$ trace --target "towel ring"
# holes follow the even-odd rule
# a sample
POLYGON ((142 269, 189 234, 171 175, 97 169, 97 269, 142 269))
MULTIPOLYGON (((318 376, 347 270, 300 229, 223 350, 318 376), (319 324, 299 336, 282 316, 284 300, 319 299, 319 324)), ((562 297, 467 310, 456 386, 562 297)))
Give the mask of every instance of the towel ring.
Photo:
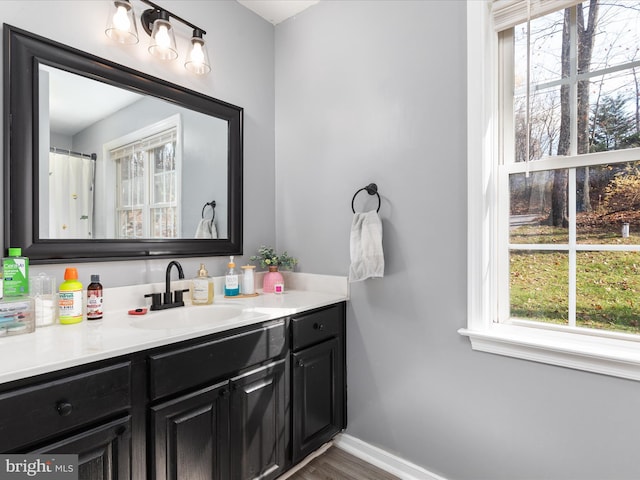
POLYGON ((370 183, 370 184, 356 191, 352 199, 352 210, 354 214, 356 213, 354 206, 355 199, 358 194, 359 193, 364 190, 370 195, 377 195, 378 199, 378 206, 376 212, 379 212, 381 204, 381 198, 378 192, 376 183, 370 183))
POLYGON ((204 220, 204 216, 205 210, 207 206, 211 206, 213 213, 212 220, 216 219, 215 218, 215 210, 216 204, 215 200, 210 201, 212 202, 207 202, 203 207, 201 215, 201 216, 204 220))

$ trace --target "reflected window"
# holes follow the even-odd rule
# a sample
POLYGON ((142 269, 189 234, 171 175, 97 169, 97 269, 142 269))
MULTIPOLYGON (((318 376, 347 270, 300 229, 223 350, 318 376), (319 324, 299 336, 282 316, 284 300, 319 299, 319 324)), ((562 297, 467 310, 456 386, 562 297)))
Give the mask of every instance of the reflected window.
POLYGON ((116 184, 115 205, 116 237, 124 239, 151 238, 179 238, 180 226, 180 213, 178 207, 180 191, 177 147, 178 125, 109 150, 109 156, 115 167, 116 184))

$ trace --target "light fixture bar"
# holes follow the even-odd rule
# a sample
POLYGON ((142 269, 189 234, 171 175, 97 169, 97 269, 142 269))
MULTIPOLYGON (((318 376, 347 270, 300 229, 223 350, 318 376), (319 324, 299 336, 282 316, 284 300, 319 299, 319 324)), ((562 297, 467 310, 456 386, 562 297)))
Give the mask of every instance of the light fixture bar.
MULTIPOLYGON (((148 0, 140 0, 141 2, 146 4, 152 7, 157 12, 165 12, 172 18, 190 27, 194 30, 200 31, 203 35, 206 34, 206 31, 199 27, 173 13, 162 7, 148 0)), ((152 25, 154 18, 148 18, 148 20, 151 20, 151 25, 147 25, 147 19, 143 19, 143 28, 150 34, 152 29, 152 25)))

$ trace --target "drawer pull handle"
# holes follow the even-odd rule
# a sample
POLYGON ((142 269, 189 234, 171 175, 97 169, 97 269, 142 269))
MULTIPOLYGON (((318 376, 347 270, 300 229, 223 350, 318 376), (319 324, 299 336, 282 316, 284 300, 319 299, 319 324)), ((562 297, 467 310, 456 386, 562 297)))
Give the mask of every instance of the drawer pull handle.
POLYGON ((73 407, 71 403, 67 402, 59 402, 56 406, 56 410, 57 410, 60 416, 67 416, 71 414, 73 409, 73 407))
POLYGON ((321 323, 316 323, 318 322, 314 323, 313 328, 317 330, 322 330, 324 329, 324 325, 321 323))

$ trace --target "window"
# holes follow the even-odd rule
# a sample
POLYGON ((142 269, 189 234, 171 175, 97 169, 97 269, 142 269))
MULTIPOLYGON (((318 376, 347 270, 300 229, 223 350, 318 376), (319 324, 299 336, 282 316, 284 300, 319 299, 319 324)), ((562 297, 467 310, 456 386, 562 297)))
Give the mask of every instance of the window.
POLYGON ((500 0, 492 2, 468 2, 469 170, 469 322, 461 333, 469 336, 475 349, 636 379, 640 379, 640 192, 640 2, 543 0, 513 2, 500 0))
POLYGON ((116 238, 178 238, 180 230, 180 213, 178 208, 180 195, 180 177, 178 140, 179 126, 173 121, 165 121, 129 135, 125 138, 114 141, 108 151, 109 157, 115 168, 116 189, 115 196, 115 228, 116 238))

